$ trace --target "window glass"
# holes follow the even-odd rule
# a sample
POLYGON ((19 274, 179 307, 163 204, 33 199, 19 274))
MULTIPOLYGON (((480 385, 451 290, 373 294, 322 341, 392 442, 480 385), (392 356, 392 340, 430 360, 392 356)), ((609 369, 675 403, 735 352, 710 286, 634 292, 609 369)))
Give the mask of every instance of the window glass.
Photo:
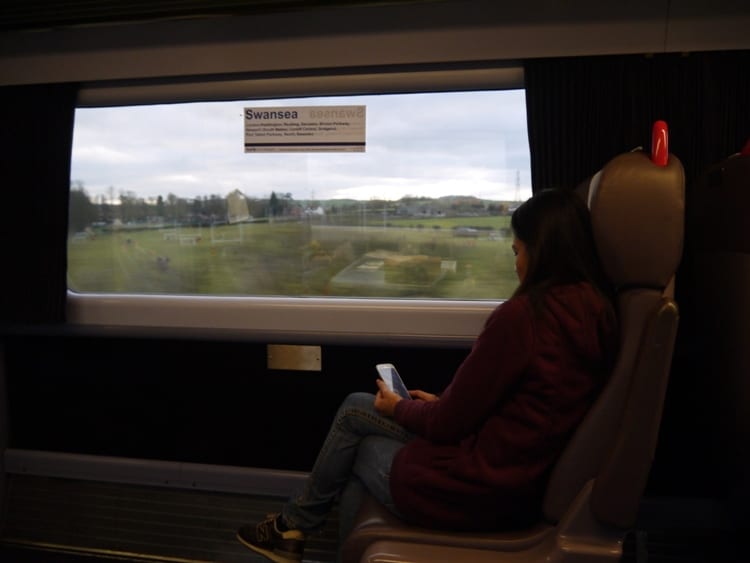
POLYGON ((509 296, 517 284, 510 245, 509 214, 518 203, 531 195, 524 92, 520 90, 337 97, 333 98, 200 103, 77 109, 72 160, 68 262, 69 288, 76 292, 153 294, 501 299, 509 296), (329 152, 245 152, 245 113, 247 108, 298 108, 313 106, 364 106, 365 151, 329 152))

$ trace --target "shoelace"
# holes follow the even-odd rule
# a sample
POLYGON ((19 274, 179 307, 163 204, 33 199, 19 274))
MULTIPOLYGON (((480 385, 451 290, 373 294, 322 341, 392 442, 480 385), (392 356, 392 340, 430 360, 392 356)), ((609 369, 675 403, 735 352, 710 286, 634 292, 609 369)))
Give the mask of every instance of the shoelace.
POLYGON ((261 542, 269 542, 272 536, 271 533, 271 528, 274 526, 276 515, 272 514, 268 514, 266 520, 265 520, 256 525, 256 533, 257 539, 261 542))

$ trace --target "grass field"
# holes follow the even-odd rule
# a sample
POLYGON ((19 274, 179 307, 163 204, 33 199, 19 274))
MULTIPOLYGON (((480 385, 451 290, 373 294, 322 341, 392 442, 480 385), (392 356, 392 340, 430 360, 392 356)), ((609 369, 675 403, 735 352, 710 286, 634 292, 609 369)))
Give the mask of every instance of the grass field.
POLYGON ((87 292, 164 293, 238 295, 400 297, 472 299, 495 299, 509 297, 517 283, 507 230, 509 217, 477 217, 469 218, 389 219, 386 227, 373 221, 366 227, 314 225, 303 221, 230 225, 218 227, 105 231, 89 237, 71 237, 68 247, 68 272, 70 289, 87 292), (477 229, 476 238, 455 236, 455 226, 469 226, 477 229))
MULTIPOLYGON (((478 229, 495 230, 501 230, 509 228, 510 216, 478 216, 476 217, 450 217, 406 218, 388 219, 388 222, 394 226, 409 227, 415 227, 449 229, 453 229, 459 227, 473 227, 478 229)), ((373 225, 378 225, 377 221, 373 221, 373 225)), ((382 220, 379 224, 382 225, 382 220)))

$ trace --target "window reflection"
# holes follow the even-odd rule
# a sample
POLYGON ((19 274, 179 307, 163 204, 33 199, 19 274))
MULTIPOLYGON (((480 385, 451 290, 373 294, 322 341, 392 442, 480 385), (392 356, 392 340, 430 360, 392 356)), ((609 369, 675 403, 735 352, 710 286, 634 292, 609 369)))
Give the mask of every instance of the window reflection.
POLYGON ((77 109, 73 152, 68 261, 69 286, 73 291, 213 295, 386 297, 470 299, 508 298, 517 283, 510 246, 509 213, 516 204, 530 195, 529 162, 523 90, 503 91, 367 96, 261 102, 253 101, 253 106, 358 105, 367 106, 366 149, 363 153, 246 154, 243 149, 242 114, 247 101, 108 108, 77 109))

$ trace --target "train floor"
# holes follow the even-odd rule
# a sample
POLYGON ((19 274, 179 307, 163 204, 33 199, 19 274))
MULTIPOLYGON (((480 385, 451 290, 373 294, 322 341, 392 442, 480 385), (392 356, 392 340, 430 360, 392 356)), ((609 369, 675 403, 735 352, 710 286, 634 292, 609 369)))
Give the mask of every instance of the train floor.
MULTIPOLYGON (((193 490, 106 483, 20 475, 11 475, 8 479, 4 525, 0 534, 0 561, 12 563, 83 563, 120 561, 250 563, 266 561, 240 544, 235 537, 236 528, 242 523, 261 520, 266 513, 276 511, 283 499, 274 497, 241 495, 193 490)), ((748 560, 739 556, 740 536, 724 519, 721 505, 705 500, 645 502, 637 529, 625 538, 622 563, 737 562, 748 560)), ((305 553, 305 563, 336 561, 337 523, 335 512, 320 534, 309 539, 305 553)))
MULTIPOLYGON (((193 490, 140 486, 17 475, 8 478, 5 522, 0 539, 0 561, 39 562, 54 561, 63 563, 122 560, 139 561, 250 563, 268 561, 240 544, 235 535, 237 527, 243 523, 258 521, 268 513, 277 511, 283 499, 274 497, 241 495, 193 490)), ((304 562, 334 562, 337 542, 337 521, 334 514, 320 534, 307 539, 304 562)))

